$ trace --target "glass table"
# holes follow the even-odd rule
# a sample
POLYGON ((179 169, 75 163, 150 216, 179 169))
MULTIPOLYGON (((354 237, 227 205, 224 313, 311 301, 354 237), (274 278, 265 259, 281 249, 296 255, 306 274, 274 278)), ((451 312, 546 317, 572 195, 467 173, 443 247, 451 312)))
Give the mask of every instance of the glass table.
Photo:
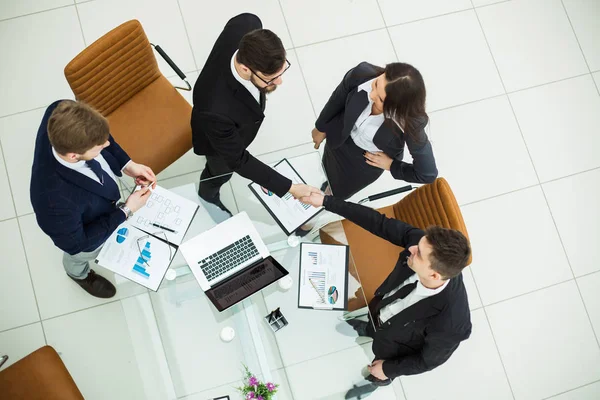
MULTIPOLYGON (((355 385, 365 385, 366 365, 372 361, 371 339, 358 336, 343 319, 356 316, 366 319, 367 308, 350 250, 350 263, 348 295, 356 312, 298 309, 299 241, 320 242, 320 233, 323 229, 338 242, 345 243, 345 238, 340 218, 324 210, 310 221, 311 232, 303 237, 289 239, 248 188, 249 181, 234 173, 230 182, 231 191, 222 188, 222 199, 232 212, 247 212, 273 257, 287 269, 294 283, 291 289, 283 290, 276 282, 223 312, 218 312, 201 290, 180 252, 176 254, 169 271, 158 291, 121 300, 145 394, 148 399, 171 399, 206 400, 228 395, 231 400, 244 398, 235 388, 242 384, 244 364, 262 381, 279 384, 275 399, 344 399, 347 391, 355 385), (290 324, 274 333, 263 318, 278 307, 290 324), (235 337, 229 343, 220 338, 221 329, 228 327, 235 329, 235 337)), ((198 199, 196 182, 170 189, 198 203, 200 207, 185 238, 193 237, 227 218, 227 214, 198 199)), ((287 158, 308 184, 319 188, 326 180, 318 151, 287 158)), ((375 399, 404 398, 399 383, 378 389, 368 398, 375 399)))

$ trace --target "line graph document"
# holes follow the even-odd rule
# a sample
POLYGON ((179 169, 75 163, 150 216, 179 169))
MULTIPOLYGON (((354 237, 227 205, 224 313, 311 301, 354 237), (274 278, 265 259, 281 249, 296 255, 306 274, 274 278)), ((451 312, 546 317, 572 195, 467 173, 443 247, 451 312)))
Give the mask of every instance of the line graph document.
POLYGON ((348 247, 343 245, 333 245, 313 243, 301 243, 300 252, 300 268, 298 308, 305 308, 343 310, 347 309, 348 261, 348 247))

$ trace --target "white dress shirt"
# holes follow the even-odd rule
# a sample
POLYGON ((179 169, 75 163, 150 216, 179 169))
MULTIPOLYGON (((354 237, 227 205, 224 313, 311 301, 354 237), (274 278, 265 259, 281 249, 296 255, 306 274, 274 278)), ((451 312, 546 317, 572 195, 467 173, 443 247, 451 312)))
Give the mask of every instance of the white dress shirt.
MULTIPOLYGON (((58 155, 58 154, 53 147, 52 150, 54 156, 58 162, 68 168, 72 169, 97 182, 100 183, 100 181, 98 177, 89 166, 87 166, 86 162, 82 160, 74 163, 67 162, 58 155)), ((99 162, 102 168, 118 185, 117 178, 104 158, 101 154, 97 154, 99 155, 94 159, 99 162)), ((124 169, 129 162, 123 167, 124 169)))
POLYGON ((382 323, 384 323, 394 316, 398 314, 405 309, 413 305, 419 301, 439 293, 447 286, 449 280, 446 280, 443 285, 435 289, 426 288, 418 279, 417 274, 414 274, 395 289, 386 294, 383 298, 384 299, 392 295, 405 285, 418 281, 417 285, 409 295, 403 299, 399 299, 381 309, 379 317, 382 323))
POLYGON ((233 55, 231 59, 231 67, 232 73, 236 80, 242 84, 250 93, 256 100, 260 105, 260 93, 258 89, 251 81, 243 79, 236 70, 234 61, 238 51, 236 51, 233 55))
POLYGON ((385 119, 383 113, 378 115, 371 115, 371 112, 373 103, 370 97, 373 82, 376 78, 359 85, 358 89, 366 92, 369 103, 357 119, 351 131, 351 137, 355 144, 364 150, 372 152, 382 151, 374 145, 373 139, 377 131, 383 123, 385 119))

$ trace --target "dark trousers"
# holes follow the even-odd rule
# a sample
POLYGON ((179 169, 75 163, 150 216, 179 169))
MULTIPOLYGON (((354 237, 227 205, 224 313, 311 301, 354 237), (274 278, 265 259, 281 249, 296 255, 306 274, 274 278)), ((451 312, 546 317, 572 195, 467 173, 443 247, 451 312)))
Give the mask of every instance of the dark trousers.
POLYGON ((233 171, 226 163, 223 158, 216 156, 206 156, 206 164, 204 169, 201 174, 198 193, 203 199, 211 200, 219 198, 219 193, 221 186, 228 182, 231 178, 233 171))
POLYGON ((379 178, 384 170, 367 164, 363 154, 366 151, 357 146, 350 136, 348 139, 339 147, 333 150, 326 142, 322 161, 333 195, 339 198, 347 199, 379 178))

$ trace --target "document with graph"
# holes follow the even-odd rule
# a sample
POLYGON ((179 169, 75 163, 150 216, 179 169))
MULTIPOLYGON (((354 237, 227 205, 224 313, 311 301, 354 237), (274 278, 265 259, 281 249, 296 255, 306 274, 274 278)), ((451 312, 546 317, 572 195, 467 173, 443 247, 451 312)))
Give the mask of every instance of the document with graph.
POLYGON ((181 245, 184 237, 198 208, 197 204, 162 187, 157 185, 153 191, 145 206, 136 212, 128 222, 135 227, 143 231, 154 235, 156 232, 164 232, 167 241, 176 246, 181 245))
MULTIPOLYGON (((308 204, 304 204, 297 200, 288 192, 281 198, 272 192, 256 183, 253 182, 248 185, 251 190, 275 220, 282 229, 288 236, 315 216, 323 209, 322 207, 316 208, 308 204)), ((273 167, 277 172, 290 179, 295 184, 304 184, 306 183, 300 176, 287 159, 283 159, 273 167)))
POLYGON ((96 260, 97 264, 147 288, 157 291, 176 252, 176 248, 164 240, 159 239, 136 228, 126 221, 117 228, 105 243, 96 260))
POLYGON ((301 243, 300 250, 299 283, 298 308, 304 308, 330 310, 347 310, 348 294, 348 275, 349 255, 348 246, 313 243, 301 243))

